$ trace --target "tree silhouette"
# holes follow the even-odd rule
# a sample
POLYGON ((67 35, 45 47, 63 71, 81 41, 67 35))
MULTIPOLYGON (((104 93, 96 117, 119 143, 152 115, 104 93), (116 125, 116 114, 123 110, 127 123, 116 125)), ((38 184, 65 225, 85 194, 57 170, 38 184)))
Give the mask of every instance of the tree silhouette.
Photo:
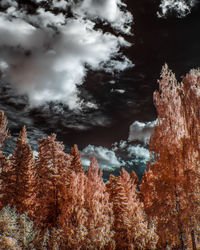
POLYGON ((152 152, 152 162, 148 165, 149 171, 145 175, 140 189, 142 194, 146 212, 151 218, 157 218, 157 232, 159 236, 159 242, 158 246, 162 248, 168 246, 184 249, 190 245, 192 240, 193 249, 196 249, 195 242, 195 233, 199 219, 199 202, 200 194, 199 185, 200 181, 199 168, 199 159, 200 153, 199 149, 200 137, 200 122, 199 118, 200 102, 200 72, 197 70, 193 70, 183 78, 182 84, 177 82, 174 74, 168 68, 166 64, 162 69, 161 78, 159 82, 160 90, 154 93, 154 98, 155 104, 158 114, 158 123, 155 127, 154 132, 150 140, 150 149, 152 152))

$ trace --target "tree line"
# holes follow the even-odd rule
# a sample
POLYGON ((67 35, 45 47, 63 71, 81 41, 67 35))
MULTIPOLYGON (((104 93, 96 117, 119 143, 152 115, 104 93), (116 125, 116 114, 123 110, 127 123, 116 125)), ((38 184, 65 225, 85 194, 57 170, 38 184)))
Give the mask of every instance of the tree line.
POLYGON ((4 141, 10 136, 7 127, 7 119, 1 110, 0 115, 0 245, 2 249, 197 249, 200 213, 200 175, 199 171, 200 141, 200 70, 192 70, 178 83, 173 73, 164 65, 159 82, 159 90, 154 92, 154 101, 158 115, 158 121, 150 141, 151 161, 147 163, 147 169, 140 183, 133 170, 131 175, 123 169, 118 177, 111 175, 107 183, 103 182, 102 173, 95 158, 93 157, 89 168, 84 170, 81 163, 81 158, 77 145, 73 146, 69 154, 65 153, 63 143, 56 141, 56 134, 38 140, 38 153, 35 157, 28 141, 25 127, 22 128, 13 153, 7 157, 3 152, 4 141))

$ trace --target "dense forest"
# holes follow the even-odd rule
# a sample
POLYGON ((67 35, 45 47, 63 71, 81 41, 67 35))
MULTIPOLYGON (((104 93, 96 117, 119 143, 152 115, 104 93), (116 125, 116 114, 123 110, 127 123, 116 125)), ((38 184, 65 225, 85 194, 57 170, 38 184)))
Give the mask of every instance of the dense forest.
POLYGON ((65 153, 63 143, 56 141, 55 133, 38 141, 38 153, 34 155, 28 141, 25 126, 21 130, 14 152, 8 156, 3 151, 4 142, 10 136, 7 126, 7 120, 2 110, 0 115, 0 249, 7 249, 198 249, 198 241, 200 214, 200 118, 200 70, 191 70, 179 83, 166 64, 162 70, 159 82, 159 90, 154 92, 154 101, 158 116, 158 121, 150 140, 151 161, 147 165, 147 170, 140 182, 134 172, 130 174, 123 169, 118 177, 111 175, 107 183, 103 182, 102 173, 95 158, 91 159, 90 167, 85 171, 82 166, 80 154, 77 145, 73 146, 69 154, 65 153))

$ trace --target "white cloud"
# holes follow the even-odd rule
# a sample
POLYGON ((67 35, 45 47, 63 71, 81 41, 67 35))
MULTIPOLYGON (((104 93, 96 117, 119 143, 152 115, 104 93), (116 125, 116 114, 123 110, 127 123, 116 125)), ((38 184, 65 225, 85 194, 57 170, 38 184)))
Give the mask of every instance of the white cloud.
POLYGON ((119 167, 124 165, 124 161, 123 163, 116 155, 115 152, 104 147, 100 146, 97 147, 93 145, 89 145, 81 151, 82 161, 83 165, 88 167, 90 164, 90 160, 92 156, 96 156, 95 157, 97 160, 100 167, 101 168, 105 170, 110 171, 114 170, 119 167))
POLYGON ((53 0, 53 2, 52 2, 54 7, 57 8, 65 9, 68 5, 69 7, 69 2, 64 0, 53 0))
POLYGON ((129 129, 129 134, 128 141, 139 141, 145 144, 148 144, 150 138, 153 132, 154 126, 156 125, 157 121, 157 120, 154 121, 145 123, 137 121, 136 121, 133 123, 131 125, 129 129))
POLYGON ((196 0, 188 0, 190 1, 182 0, 162 0, 160 6, 159 6, 161 10, 157 13, 158 17, 166 17, 171 11, 175 11, 176 12, 178 17, 181 18, 185 16, 191 12, 191 8, 196 4, 196 0))
POLYGON ((11 7, 9 6, 17 7, 18 5, 18 3, 14 0, 1 0, 1 6, 4 7, 11 7))
POLYGON ((127 6, 120 0, 83 0, 78 4, 74 6, 74 12, 82 16, 86 15, 86 16, 91 18, 92 19, 99 19, 103 21, 106 21, 111 24, 111 26, 120 31, 126 33, 130 33, 130 24, 133 20, 132 16, 130 12, 121 10, 122 5, 123 7, 127 6))
MULTIPOLYGON (((78 97, 78 90, 77 86, 83 84, 85 78, 89 69, 96 70, 104 70, 108 72, 122 71, 132 66, 131 61, 120 53, 120 48, 131 46, 123 37, 106 32, 105 34, 101 29, 95 30, 95 18, 91 17, 91 13, 82 12, 83 6, 87 5, 89 2, 85 0, 75 4, 74 1, 53 1, 52 7, 58 7, 63 8, 70 7, 75 17, 68 18, 62 13, 56 15, 39 7, 35 15, 31 15, 24 9, 19 9, 16 1, 9 0, 7 8, 4 13, 0 11, 0 42, 1 60, 7 67, 1 66, 0 70, 3 71, 5 79, 14 85, 20 94, 27 94, 31 105, 37 106, 49 101, 61 101, 69 106, 70 109, 80 108, 81 102, 78 97), (79 12, 78 16, 75 14, 75 10, 79 12)), ((98 18, 107 20, 112 27, 116 22, 116 25, 121 25, 123 31, 125 26, 130 27, 131 17, 129 22, 125 22, 125 16, 131 16, 130 13, 122 11, 119 7, 122 5, 121 1, 111 0, 104 1, 102 7, 98 7, 100 3, 96 0, 91 2, 91 12, 99 9, 97 14, 98 18), (107 9, 113 12, 112 16, 108 16, 107 9)), ((5 7, 6 2, 2 1, 0 6, 5 7)))
POLYGON ((145 148, 138 145, 137 146, 129 145, 127 148, 128 156, 131 157, 135 157, 135 160, 133 161, 138 161, 138 160, 145 163, 150 160, 150 154, 149 150, 145 148))
POLYGON ((111 89, 111 92, 116 92, 120 94, 124 94, 126 91, 122 89, 111 89))
POLYGON ((143 169, 146 162, 150 160, 150 154, 149 150, 139 145, 131 145, 126 142, 128 141, 120 141, 120 143, 114 143, 112 149, 110 149, 100 146, 89 145, 81 151, 81 157, 83 166, 88 167, 89 167, 90 163, 91 157, 95 156, 100 167, 102 169, 106 171, 113 171, 117 169, 122 166, 125 167, 136 167, 136 166, 143 169))

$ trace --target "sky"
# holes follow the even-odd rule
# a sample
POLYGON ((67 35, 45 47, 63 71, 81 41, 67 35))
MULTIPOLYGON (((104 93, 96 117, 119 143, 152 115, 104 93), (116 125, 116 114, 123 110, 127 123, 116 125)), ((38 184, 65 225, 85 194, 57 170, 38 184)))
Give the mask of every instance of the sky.
MULTIPOLYGON (((86 103, 78 97, 78 86, 82 85, 89 70, 103 70, 107 72, 118 72, 134 66, 134 63, 121 52, 121 48, 133 46, 123 37, 132 35, 131 28, 133 24, 134 14, 130 13, 125 2, 120 0, 84 0, 80 1, 64 0, 61 1, 53 0, 50 5, 44 5, 49 2, 45 0, 36 0, 28 1, 35 4, 34 13, 30 13, 30 9, 14 0, 2 0, 0 6, 3 10, 0 14, 0 51, 1 55, 0 62, 0 70, 6 80, 10 82, 19 93, 28 95, 30 106, 39 106, 49 101, 61 101, 67 105, 70 109, 75 109, 79 108, 86 103), (109 31, 105 33, 105 27, 109 27, 109 31)), ((191 8, 195 5, 195 1, 175 0, 161 0, 160 5, 159 17, 166 17, 171 10, 175 10, 178 16, 182 17, 190 12, 191 8)))
POLYGON ((72 1, 53 1, 50 11, 42 7, 43 1, 34 0, 39 5, 34 14, 30 14, 25 7, 21 7, 15 0, 10 1, 3 0, 0 4, 6 10, 0 14, 0 43, 1 55, 0 68, 6 80, 13 84, 13 86, 19 93, 28 95, 30 106, 39 106, 49 101, 62 101, 71 109, 81 108, 81 101, 78 97, 78 91, 77 86, 82 85, 89 70, 104 70, 108 72, 118 72, 133 66, 131 61, 120 52, 120 48, 132 46, 123 37, 124 34, 131 34, 131 25, 133 18, 131 13, 126 10, 121 10, 126 6, 122 2, 117 0, 95 1, 86 0, 75 3, 72 1), (105 32, 100 28, 96 29, 96 23, 110 26, 113 32, 105 32), (54 8, 58 10, 58 13, 53 13, 54 8), (72 16, 68 17, 68 12, 72 12, 72 16), (61 13, 63 9, 66 13, 61 13))
MULTIPOLYGON (((85 79, 92 72, 103 72, 114 77, 119 73, 135 67, 135 63, 129 55, 130 50, 134 45, 134 10, 130 12, 131 1, 115 0, 63 0, 59 1, 35 0, 22 1, 8 0, 1 0, 0 5, 0 60, 1 90, 7 82, 11 86, 6 94, 12 96, 13 107, 22 105, 25 97, 27 110, 19 112, 14 121, 16 124, 20 115, 20 124, 29 124, 30 137, 36 138, 47 135, 39 127, 35 125, 31 117, 22 118, 25 112, 31 112, 35 108, 42 110, 44 114, 49 112, 48 103, 61 103, 73 112, 74 118, 68 127, 79 130, 87 130, 91 126, 108 126, 111 122, 94 98, 86 98, 80 95, 80 87, 84 88, 85 79), (83 110, 87 110, 87 116, 84 116, 83 110), (80 122, 84 119, 84 125, 80 122)), ((150 154, 148 150, 148 142, 157 120, 142 122, 133 120, 128 129, 124 140, 114 142, 109 148, 102 145, 94 145, 90 143, 81 150, 84 165, 88 167, 90 156, 95 155, 101 168, 110 171, 125 165, 142 164, 150 159, 150 154)), ((172 14, 181 19, 189 15, 198 2, 194 0, 159 0, 156 15, 158 19, 168 19, 172 14)), ((66 110, 57 105, 53 105, 53 112, 59 116, 66 110)), ((110 91, 122 96, 127 94, 123 88, 114 88, 110 91)), ((5 111, 12 117, 16 117, 12 108, 5 111)), ((115 81, 111 79, 110 84, 114 85, 115 81)), ((55 125, 52 118, 52 127, 57 126, 55 125)), ((1 97, 5 97, 2 90, 1 97)), ((32 144, 37 143, 32 139, 32 144)))

